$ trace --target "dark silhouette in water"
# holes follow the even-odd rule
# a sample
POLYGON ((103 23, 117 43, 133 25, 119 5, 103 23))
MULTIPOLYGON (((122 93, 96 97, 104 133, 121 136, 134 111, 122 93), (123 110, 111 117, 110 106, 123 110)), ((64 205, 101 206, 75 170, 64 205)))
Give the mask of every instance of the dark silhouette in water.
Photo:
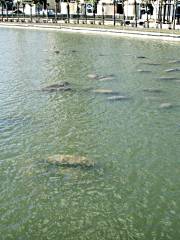
POLYGON ((61 52, 57 50, 56 49, 55 53, 58 54, 61 52))
POLYGON ((156 79, 164 81, 174 80, 177 80, 177 78, 173 77, 160 77, 156 79))
POLYGON ((169 69, 166 69, 165 72, 179 72, 180 70, 180 68, 173 68, 169 69))
POLYGON ((143 89, 144 92, 153 93, 161 93, 163 91, 161 89, 151 88, 146 88, 148 89, 143 89))
POLYGON ((138 69, 137 72, 144 73, 152 73, 152 71, 148 70, 138 69))
POLYGON ((153 66, 158 66, 162 64, 158 63, 154 63, 150 62, 146 62, 142 64, 153 66))
POLYGON ((145 59, 147 57, 143 56, 137 56, 138 59, 145 59))
POLYGON ((73 89, 71 88, 69 83, 67 82, 63 82, 58 84, 53 84, 42 88, 42 89, 40 90, 49 92, 60 91, 69 91, 73 89))

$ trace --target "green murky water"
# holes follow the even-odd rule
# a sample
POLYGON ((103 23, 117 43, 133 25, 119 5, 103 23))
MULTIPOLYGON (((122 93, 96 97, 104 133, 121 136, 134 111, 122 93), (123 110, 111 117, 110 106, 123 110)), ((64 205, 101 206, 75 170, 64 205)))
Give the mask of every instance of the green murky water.
POLYGON ((42 31, 12 30, 0 29, 0 164, 0 239, 4 240, 15 239, 32 239, 105 240, 148 240, 180 239, 180 95, 180 72, 164 72, 170 68, 178 68, 180 64, 170 62, 174 60, 180 60, 180 43, 175 43, 112 37, 42 31), (49 164, 46 159, 55 154, 66 154, 86 156, 95 162, 95 167, 90 169, 70 168, 49 164), (67 80, 71 85, 73 91, 63 92, 41 92, 41 87, 67 80), (109 101, 107 95, 94 93, 93 89, 111 89, 124 96, 129 96, 129 100, 119 101, 109 101), (113 75, 112 79, 105 81, 90 79, 86 76, 93 73, 104 75, 113 75), (162 103, 171 103, 173 108, 160 108, 162 103), (177 80, 159 80, 158 77, 173 77, 177 80), (161 92, 145 91, 153 88, 161 92), (145 72, 139 70, 151 71, 145 72))

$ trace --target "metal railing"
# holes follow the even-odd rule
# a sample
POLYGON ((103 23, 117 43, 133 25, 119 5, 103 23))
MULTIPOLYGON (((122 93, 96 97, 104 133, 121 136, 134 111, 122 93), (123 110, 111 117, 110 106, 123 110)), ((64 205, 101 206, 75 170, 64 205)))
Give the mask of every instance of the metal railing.
MULTIPOLYGON (((105 15, 104 10, 105 4, 102 5, 102 14, 98 16, 95 10, 92 15, 88 15, 86 11, 82 14, 78 5, 77 6, 77 14, 71 14, 70 9, 67 3, 67 14, 61 14, 56 11, 55 15, 51 16, 43 16, 39 14, 39 10, 36 15, 32 15, 32 7, 31 10, 31 14, 28 15, 23 12, 21 15, 19 12, 19 4, 17 7, 17 13, 8 10, 7 5, 5 7, 1 3, 0 14, 0 21, 21 22, 31 22, 48 23, 46 22, 52 23, 56 23, 59 21, 64 21, 64 23, 89 24, 93 24, 106 25, 104 24, 127 26, 136 27, 140 26, 148 28, 150 19, 148 14, 147 5, 146 6, 147 18, 143 20, 138 17, 136 13, 133 20, 125 19, 124 14, 116 14, 115 7, 116 2, 114 0, 114 8, 113 15, 105 15)), ((172 26, 168 28, 175 28, 176 24, 179 24, 179 18, 176 14, 176 4, 171 4, 173 8, 173 14, 171 17, 167 16, 168 21, 166 21, 166 17, 163 13, 163 9, 165 9, 165 5, 159 4, 158 8, 158 18, 153 22, 159 24, 159 28, 162 28, 162 24, 168 24, 172 26)), ((135 2, 135 11, 136 9, 136 0, 135 2)))

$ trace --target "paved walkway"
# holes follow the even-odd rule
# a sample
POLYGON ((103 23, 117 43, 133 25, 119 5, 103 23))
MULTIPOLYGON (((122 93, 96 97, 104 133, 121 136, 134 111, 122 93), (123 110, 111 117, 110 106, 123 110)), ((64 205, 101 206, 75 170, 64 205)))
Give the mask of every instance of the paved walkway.
POLYGON ((34 29, 51 30, 67 32, 76 32, 80 33, 97 34, 109 35, 118 36, 123 36, 127 37, 153 39, 165 40, 174 41, 179 41, 180 43, 180 30, 178 34, 176 30, 174 33, 171 29, 169 33, 168 34, 168 29, 166 33, 160 31, 160 29, 158 33, 158 29, 151 29, 151 31, 143 31, 143 28, 134 30, 132 29, 119 29, 111 27, 105 28, 100 26, 92 27, 85 25, 87 26, 77 26, 62 24, 50 24, 44 23, 46 24, 30 23, 9 23, 5 22, 7 23, 0 23, 0 27, 11 28, 23 28, 34 29))

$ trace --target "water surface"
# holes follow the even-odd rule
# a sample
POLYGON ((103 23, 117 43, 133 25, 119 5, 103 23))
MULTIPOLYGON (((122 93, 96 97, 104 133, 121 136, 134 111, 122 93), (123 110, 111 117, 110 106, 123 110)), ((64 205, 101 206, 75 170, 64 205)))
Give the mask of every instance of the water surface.
POLYGON ((125 240, 132 239, 175 240, 180 238, 180 183, 179 179, 180 147, 180 82, 175 80, 163 81, 161 77, 173 77, 180 81, 179 72, 165 72, 166 69, 179 67, 173 60, 179 60, 180 52, 180 43, 163 42, 115 37, 27 30, 0 29, 0 183, 0 227, 1 239, 73 239, 81 240, 90 239, 125 240), (56 154, 66 154, 86 156, 95 162, 95 167, 91 169, 69 168, 48 164, 48 157, 56 154), (62 92, 42 92, 41 88, 62 81, 69 81, 74 91, 62 92), (110 89, 130 98, 124 101, 107 101, 108 96, 104 94, 94 94, 93 89, 110 89), (96 74, 101 75, 114 75, 111 80, 101 82, 97 80, 88 78, 87 74, 96 74), (160 108, 161 103, 171 103, 174 107, 166 109, 160 108), (143 91, 148 89, 160 89, 160 91, 143 91))

